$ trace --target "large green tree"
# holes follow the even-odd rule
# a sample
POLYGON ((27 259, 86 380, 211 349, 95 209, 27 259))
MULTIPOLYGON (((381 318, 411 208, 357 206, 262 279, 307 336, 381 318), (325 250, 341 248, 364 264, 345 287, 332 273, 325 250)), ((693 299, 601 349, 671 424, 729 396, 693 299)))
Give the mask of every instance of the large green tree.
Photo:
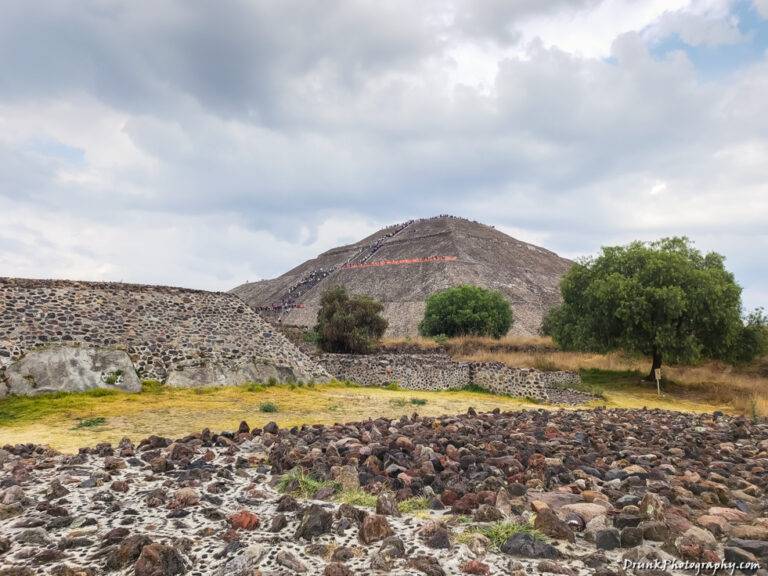
POLYGON ((471 285, 461 285, 434 293, 427 300, 424 318, 419 327, 420 333, 425 336, 435 336, 442 335, 449 336, 478 335, 499 338, 507 333, 513 322, 512 312, 509 304, 501 293, 471 285))
POLYGON ((361 295, 350 296, 342 286, 334 286, 324 291, 321 296, 321 306, 318 314, 316 327, 317 341, 321 349, 327 352, 350 353, 367 353, 382 336, 387 328, 388 322, 381 315, 383 304, 367 296, 361 295))
POLYGON ((576 263, 564 277, 561 283, 563 305, 550 311, 544 322, 543 332, 552 336, 558 345, 565 350, 604 352, 619 349, 652 357, 651 379, 663 360, 673 362, 694 362, 703 358, 733 359, 742 352, 746 326, 741 315, 741 289, 724 265, 724 257, 714 252, 703 254, 686 238, 675 237, 648 243, 634 242, 626 246, 605 247, 599 256, 576 263))

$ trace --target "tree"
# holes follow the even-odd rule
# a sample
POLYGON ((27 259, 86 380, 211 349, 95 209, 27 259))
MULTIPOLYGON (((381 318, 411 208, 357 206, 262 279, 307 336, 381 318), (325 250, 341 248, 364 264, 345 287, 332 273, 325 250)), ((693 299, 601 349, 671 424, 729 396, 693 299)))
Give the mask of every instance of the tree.
POLYGON ((730 361, 736 364, 748 363, 757 357, 764 355, 768 352, 768 318, 761 307, 752 312, 747 316, 744 328, 741 332, 729 358, 730 361))
POLYGON ((501 293, 472 285, 461 285, 434 293, 427 300, 424 318, 419 327, 420 333, 425 336, 434 336, 443 335, 451 337, 465 335, 479 335, 499 338, 507 333, 513 322, 512 312, 509 304, 501 293))
POLYGON ((618 349, 652 356, 652 366, 648 379, 654 379, 654 370, 662 366, 662 360, 676 362, 694 362, 704 358, 730 359, 738 355, 745 357, 753 353, 744 349, 747 328, 741 318, 741 289, 730 272, 725 269, 723 256, 713 252, 702 255, 687 238, 675 237, 648 243, 634 242, 626 246, 604 247, 598 257, 583 260, 573 266, 561 281, 562 305, 550 311, 543 324, 543 332, 552 336, 561 349, 600 352, 618 349))
POLYGON ((383 308, 382 304, 367 296, 359 295, 349 296, 342 286, 335 286, 323 291, 321 298, 321 304, 315 329, 318 343, 321 349, 327 352, 352 353, 366 353, 370 351, 375 342, 381 338, 389 324, 381 315, 383 308))

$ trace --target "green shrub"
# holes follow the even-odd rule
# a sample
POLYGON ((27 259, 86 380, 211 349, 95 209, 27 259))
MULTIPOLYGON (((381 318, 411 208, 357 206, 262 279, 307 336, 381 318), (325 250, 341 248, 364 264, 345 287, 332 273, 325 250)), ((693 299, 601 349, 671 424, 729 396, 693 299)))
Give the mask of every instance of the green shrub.
POLYGON ((487 526, 482 526, 472 527, 457 538, 460 541, 464 540, 466 536, 475 533, 480 533, 487 537, 490 541, 493 549, 498 550, 512 537, 521 533, 526 533, 531 535, 537 539, 543 539, 543 535, 529 524, 506 521, 500 521, 487 526))
POLYGON ((304 332, 302 337, 304 342, 312 344, 318 344, 319 340, 319 334, 315 329, 311 329, 304 332))
POLYGON ((728 360, 736 364, 746 364, 759 357, 768 353, 768 318, 761 307, 748 314, 743 327, 740 331, 732 348, 728 360))
POLYGON ((359 295, 349 296, 343 287, 335 286, 324 291, 321 297, 321 304, 315 329, 318 335, 318 343, 322 351, 340 353, 368 353, 384 334, 388 324, 381 314, 384 305, 367 296, 359 295))
POLYGON ((266 391, 266 387, 264 385, 254 382, 247 382, 242 385, 243 389, 248 392, 252 392, 254 393, 266 391))
POLYGON ((350 504, 350 505, 368 508, 375 508, 377 499, 375 495, 370 494, 360 489, 356 489, 354 490, 344 490, 337 494, 335 498, 337 502, 350 504))
POLYGON ((107 422, 106 418, 102 417, 93 417, 80 420, 74 429, 91 428, 103 425, 107 422))
POLYGON ((275 386, 279 384, 279 382, 277 378, 273 376, 274 377, 269 377, 266 384, 267 386, 271 387, 275 386))
POLYGON ((416 398, 411 398, 410 401, 411 404, 421 406, 426 405, 428 401, 426 399, 416 398))
POLYGON ((488 336, 499 338, 507 333, 513 322, 511 306, 500 292, 469 285, 461 285, 434 293, 427 300, 424 318, 418 327, 422 336, 445 336, 452 337, 468 335, 488 336))
POLYGON ((334 482, 319 480, 304 472, 301 467, 295 467, 288 472, 282 475, 277 482, 276 489, 282 493, 290 493, 305 498, 312 498, 320 489, 328 487, 338 487, 334 482))
POLYGON ((275 403, 271 402, 264 402, 259 405, 259 410, 264 413, 275 413, 279 411, 279 407, 275 403))
POLYGON ((402 513, 413 513, 422 510, 428 510, 430 502, 428 498, 423 496, 418 496, 405 499, 398 503, 398 510, 402 513))
POLYGON ((123 374, 123 370, 117 370, 108 373, 103 381, 108 385, 114 385, 118 383, 121 378, 123 374))

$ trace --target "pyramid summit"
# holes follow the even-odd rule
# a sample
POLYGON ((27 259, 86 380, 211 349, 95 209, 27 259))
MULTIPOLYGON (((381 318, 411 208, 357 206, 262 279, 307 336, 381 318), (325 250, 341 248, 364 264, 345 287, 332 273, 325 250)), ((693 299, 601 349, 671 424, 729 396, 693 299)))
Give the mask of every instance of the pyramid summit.
POLYGON ((507 298, 513 309, 515 320, 511 333, 518 335, 536 335, 547 310, 560 302, 559 281, 573 263, 546 249, 520 241, 490 226, 455 216, 442 215, 436 217, 413 220, 387 227, 353 244, 331 249, 274 279, 242 284, 231 291, 272 322, 303 326, 314 326, 323 290, 334 285, 344 286, 350 293, 370 295, 384 304, 384 315, 389 322, 387 336, 415 336, 424 313, 426 299, 436 291, 462 284, 470 284, 498 290, 507 298))

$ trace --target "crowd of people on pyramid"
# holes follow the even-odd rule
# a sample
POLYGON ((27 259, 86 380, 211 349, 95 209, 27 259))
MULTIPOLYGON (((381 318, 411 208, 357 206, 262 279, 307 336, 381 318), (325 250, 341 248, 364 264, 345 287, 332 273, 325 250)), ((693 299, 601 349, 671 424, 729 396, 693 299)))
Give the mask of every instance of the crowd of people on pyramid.
POLYGON ((431 217, 409 220, 394 226, 389 232, 378 237, 364 249, 352 256, 343 263, 329 268, 321 268, 311 271, 295 284, 291 285, 278 302, 258 309, 262 311, 268 310, 277 311, 303 307, 296 303, 296 299, 332 273, 342 268, 355 268, 351 265, 355 259, 364 263, 380 250, 386 241, 399 234, 405 229, 413 224, 440 219, 446 219, 467 220, 463 218, 447 214, 443 214, 431 217), (366 255, 360 259, 363 254, 366 255))

